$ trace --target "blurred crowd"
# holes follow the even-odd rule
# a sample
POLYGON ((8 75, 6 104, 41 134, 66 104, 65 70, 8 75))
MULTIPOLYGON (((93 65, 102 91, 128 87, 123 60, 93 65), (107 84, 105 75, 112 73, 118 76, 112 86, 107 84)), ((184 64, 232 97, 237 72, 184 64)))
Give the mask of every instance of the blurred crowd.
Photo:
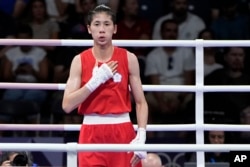
MULTIPOLYGON (((72 0, 0 0, 0 38, 29 39, 92 39, 86 28, 87 13, 98 4, 105 4, 111 7, 117 14, 117 22, 118 30, 113 38, 117 40, 131 39, 136 40, 192 40, 196 39, 213 40, 248 40, 250 36, 249 20, 250 8, 250 0, 204 0, 200 1, 192 0, 72 0)), ((74 56, 80 53, 88 47, 84 46, 13 46, 0 46, 0 82, 34 83, 65 83, 67 79, 71 62, 74 56)), ((0 123, 22 123, 81 124, 82 116, 77 115, 77 110, 69 114, 65 114, 61 106, 63 94, 63 90, 51 90, 17 89, 0 89, 0 123)), ((195 85, 195 64, 196 56, 193 48, 183 47, 170 47, 160 46, 158 47, 128 47, 127 49, 136 54, 139 60, 142 84, 165 85, 195 85)), ((249 85, 250 81, 248 47, 233 47, 204 47, 204 54, 204 69, 204 85, 249 85)), ((149 106, 149 124, 186 124, 195 122, 195 94, 188 92, 144 92, 149 106)), ((246 92, 214 92, 204 94, 204 123, 228 124, 250 124, 250 94, 246 92)), ((195 143, 194 134, 189 132, 148 132, 148 142, 159 142, 163 143, 175 139, 186 142, 195 143)), ((250 132, 232 132, 229 139, 234 143, 250 143, 250 132)), ((34 133, 23 134, 10 132, 0 132, 0 136, 27 135, 34 135, 34 133)), ((68 134, 58 132, 52 135, 60 136, 68 134)), ((132 118, 135 112, 131 112, 132 118)))

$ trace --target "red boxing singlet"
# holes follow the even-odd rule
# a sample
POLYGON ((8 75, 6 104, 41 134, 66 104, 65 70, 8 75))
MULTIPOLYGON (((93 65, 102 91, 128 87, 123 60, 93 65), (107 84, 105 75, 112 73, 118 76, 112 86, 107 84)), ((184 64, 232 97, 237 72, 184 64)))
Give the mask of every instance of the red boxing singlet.
MULTIPOLYGON (((131 110, 130 92, 128 87, 129 81, 128 61, 127 54, 127 50, 118 47, 114 47, 114 51, 112 56, 109 61, 113 60, 114 61, 118 61, 118 65, 117 72, 114 76, 103 84, 102 84, 79 106, 78 111, 79 114, 89 114, 93 113, 102 114, 115 114, 127 112, 130 112, 131 110)), ((80 54, 82 66, 82 86, 86 84, 92 76, 92 72, 95 65, 96 61, 92 53, 92 48, 84 51, 80 54)), ((102 63, 98 63, 99 67, 102 63)))

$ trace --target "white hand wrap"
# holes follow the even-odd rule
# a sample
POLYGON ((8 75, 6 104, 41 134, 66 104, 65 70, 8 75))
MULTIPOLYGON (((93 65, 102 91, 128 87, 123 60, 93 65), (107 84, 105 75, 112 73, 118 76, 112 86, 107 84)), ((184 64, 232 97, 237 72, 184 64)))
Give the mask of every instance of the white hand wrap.
POLYGON ((107 64, 104 63, 98 68, 95 67, 91 78, 86 84, 86 87, 92 92, 98 87, 102 84, 104 83, 113 76, 112 70, 110 68, 107 64))
MULTIPOLYGON (((145 144, 146 140, 146 130, 143 128, 138 128, 136 137, 129 143, 132 144, 145 144)), ((147 155, 147 152, 145 151, 134 151, 135 156, 136 155, 141 159, 145 159, 147 155)))

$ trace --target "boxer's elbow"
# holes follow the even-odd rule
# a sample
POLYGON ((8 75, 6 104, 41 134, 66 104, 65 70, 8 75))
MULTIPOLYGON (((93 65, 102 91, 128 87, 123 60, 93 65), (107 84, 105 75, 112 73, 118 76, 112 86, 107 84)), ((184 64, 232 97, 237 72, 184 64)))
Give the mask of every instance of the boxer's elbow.
POLYGON ((67 100, 63 100, 62 105, 62 109, 63 109, 65 113, 69 113, 73 111, 73 106, 71 105, 70 104, 67 100))

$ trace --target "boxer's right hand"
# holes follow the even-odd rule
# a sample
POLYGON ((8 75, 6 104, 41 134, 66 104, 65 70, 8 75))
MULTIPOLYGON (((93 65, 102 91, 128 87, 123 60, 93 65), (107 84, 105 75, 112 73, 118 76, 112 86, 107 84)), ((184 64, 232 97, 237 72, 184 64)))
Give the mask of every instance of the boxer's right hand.
POLYGON ((102 84, 106 82, 108 80, 113 77, 113 75, 117 70, 117 65, 118 67, 117 61, 111 61, 106 64, 107 63, 103 63, 100 67, 94 67, 94 71, 92 76, 90 80, 86 83, 86 87, 92 92, 102 84))

